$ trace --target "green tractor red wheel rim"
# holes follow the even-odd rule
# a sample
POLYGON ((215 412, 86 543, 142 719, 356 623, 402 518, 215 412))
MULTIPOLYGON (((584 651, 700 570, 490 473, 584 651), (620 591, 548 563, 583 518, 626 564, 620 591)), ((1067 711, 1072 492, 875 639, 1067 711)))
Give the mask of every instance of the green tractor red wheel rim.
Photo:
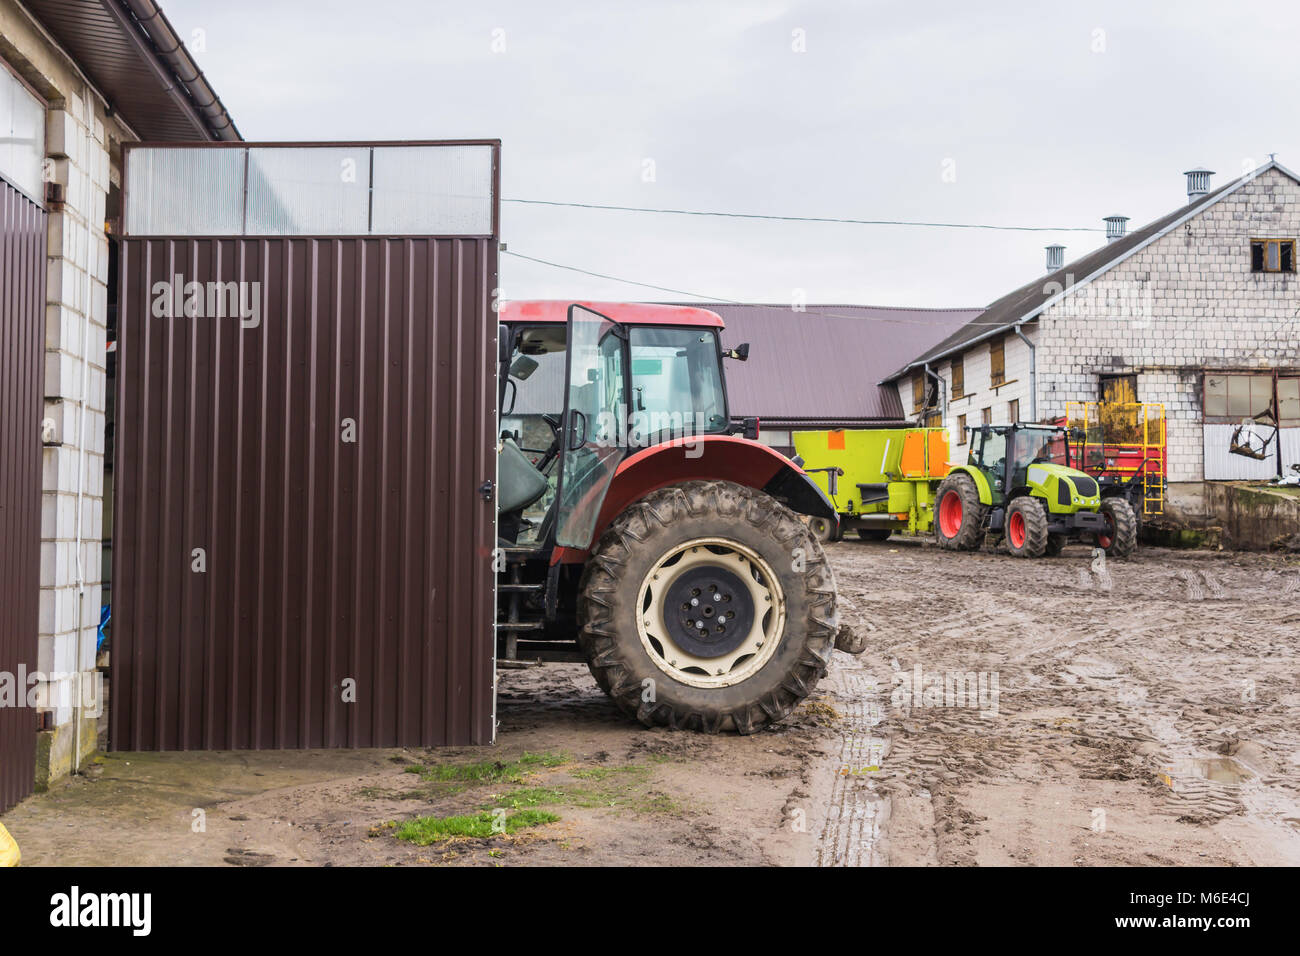
POLYGON ((1022 513, 1018 510, 1013 510, 1009 518, 1008 525, 1008 536, 1012 545, 1017 548, 1023 547, 1026 539, 1026 533, 1025 520, 1022 513))
POLYGON ((1098 533, 1097 538, 1097 542, 1098 546, 1104 549, 1110 548, 1114 541, 1114 521, 1110 514, 1103 512, 1103 515, 1107 531, 1098 533))
POLYGON ((940 528, 945 538, 955 538, 960 531, 963 518, 963 507, 961 497, 956 490, 950 490, 945 495, 940 504, 939 517, 940 528))

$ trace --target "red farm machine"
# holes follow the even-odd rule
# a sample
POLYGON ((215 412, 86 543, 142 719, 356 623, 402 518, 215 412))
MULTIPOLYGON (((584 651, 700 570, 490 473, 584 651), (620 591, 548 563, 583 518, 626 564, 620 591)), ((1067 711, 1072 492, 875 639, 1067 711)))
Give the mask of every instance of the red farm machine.
POLYGON ((1143 522, 1163 513, 1167 479, 1166 419, 1163 404, 1128 402, 1069 402, 1065 417, 1056 423, 1066 429, 1065 464, 1091 475, 1099 484, 1102 498, 1123 497, 1129 502, 1137 521, 1139 533, 1143 522))
POLYGON ((585 661, 599 685, 623 711, 646 724, 749 734, 785 717, 823 677, 834 647, 861 652, 839 623, 835 577, 806 522, 808 516, 837 520, 833 505, 800 468, 757 440, 757 421, 747 420, 740 435, 732 433, 723 359, 744 360, 749 347, 722 348, 722 322, 715 313, 693 307, 555 302, 510 302, 500 313, 500 418, 498 456, 498 659, 585 661))

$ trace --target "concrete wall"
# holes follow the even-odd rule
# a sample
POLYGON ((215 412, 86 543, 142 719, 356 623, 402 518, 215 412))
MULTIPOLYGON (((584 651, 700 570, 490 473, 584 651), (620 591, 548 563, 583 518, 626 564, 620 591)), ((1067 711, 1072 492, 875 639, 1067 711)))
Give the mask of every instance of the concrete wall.
POLYGON ((119 181, 120 142, 136 138, 117 119, 108 116, 102 97, 78 74, 76 67, 12 0, 0 0, 0 55, 50 103, 46 118, 46 178, 64 185, 66 204, 49 209, 45 384, 45 417, 53 423, 53 441, 45 448, 43 476, 40 632, 38 670, 58 679, 44 683, 42 701, 53 715, 54 730, 43 733, 38 741, 38 784, 66 774, 75 763, 74 745, 83 756, 95 749, 95 719, 83 713, 78 734, 78 696, 73 693, 79 673, 88 684, 93 674, 101 598, 101 543, 103 539, 108 241, 104 228, 105 206, 111 183, 119 181))
POLYGON ((1204 370, 1300 369, 1300 283, 1296 274, 1267 274, 1250 272, 1250 238, 1300 238, 1300 184, 1274 168, 1115 267, 1041 316, 1041 346, 1039 350, 1040 414, 1063 415, 1066 402, 1098 399, 1098 375, 1137 373, 1139 401, 1165 403, 1168 423, 1169 478, 1173 483, 1203 480, 1204 445, 1201 390, 1204 370))

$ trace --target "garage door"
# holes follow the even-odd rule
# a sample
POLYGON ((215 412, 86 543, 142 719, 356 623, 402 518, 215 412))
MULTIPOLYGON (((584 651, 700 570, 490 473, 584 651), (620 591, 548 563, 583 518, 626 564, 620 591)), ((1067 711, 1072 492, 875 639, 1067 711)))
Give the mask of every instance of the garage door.
POLYGON ((494 738, 494 509, 479 488, 495 476, 497 143, 404 145, 136 147, 127 150, 118 352, 111 745, 114 749, 235 749, 473 744, 494 738))
POLYGON ((36 715, 26 704, 27 684, 21 677, 36 671, 40 582, 41 445, 44 339, 45 213, 5 181, 0 180, 0 813, 31 792, 35 777, 36 715))

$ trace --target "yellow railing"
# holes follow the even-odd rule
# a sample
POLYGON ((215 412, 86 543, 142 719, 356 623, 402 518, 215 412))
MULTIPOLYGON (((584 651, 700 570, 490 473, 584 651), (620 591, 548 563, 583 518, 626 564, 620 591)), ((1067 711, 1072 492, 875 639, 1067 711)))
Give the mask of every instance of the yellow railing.
POLYGON ((1164 481, 1166 473, 1166 421, 1164 403, 1068 402, 1066 408, 1067 428, 1082 430, 1083 440, 1070 442, 1078 460, 1075 464, 1084 470, 1128 478, 1141 473, 1143 488, 1143 513, 1148 514, 1163 514, 1164 481))

